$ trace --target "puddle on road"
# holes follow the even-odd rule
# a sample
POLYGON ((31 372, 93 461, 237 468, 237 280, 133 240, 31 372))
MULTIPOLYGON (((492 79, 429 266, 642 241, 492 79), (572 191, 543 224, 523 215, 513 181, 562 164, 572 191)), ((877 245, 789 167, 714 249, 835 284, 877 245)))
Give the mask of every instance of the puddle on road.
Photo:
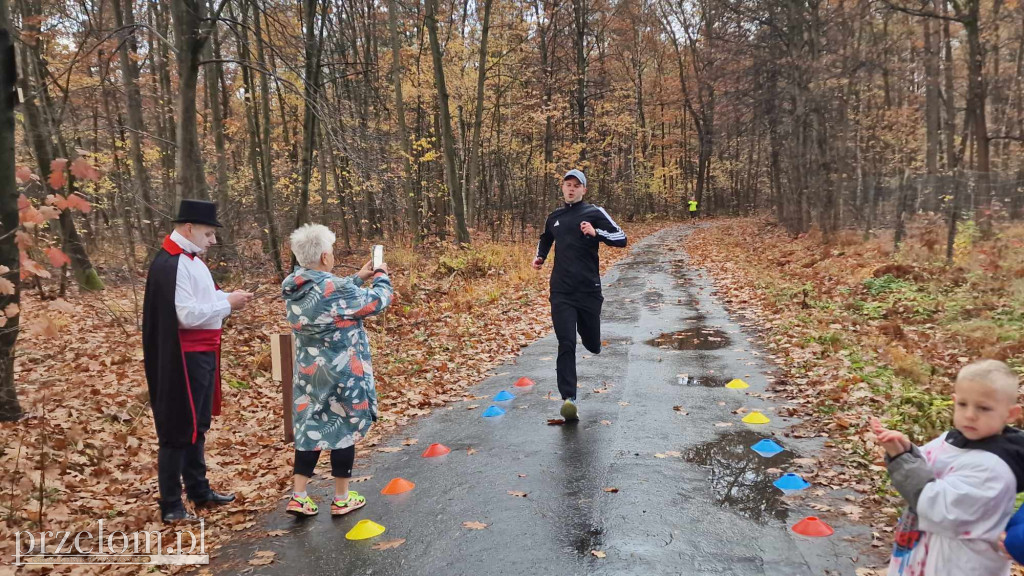
POLYGON ((766 436, 747 429, 721 435, 714 440, 686 450, 683 455, 684 460, 708 469, 710 473, 709 483, 716 503, 733 509, 743 516, 761 524, 766 524, 773 520, 787 522, 789 512, 782 498, 783 494, 772 485, 779 475, 766 472, 770 468, 786 469, 796 454, 788 450, 767 459, 759 455, 749 448, 766 436))
POLYGON ((677 376, 676 381, 678 385, 697 387, 701 387, 718 388, 723 387, 731 380, 724 377, 711 375, 693 376, 677 376))
POLYGON ((686 261, 680 259, 669 262, 669 265, 671 274, 676 280, 677 284, 688 287, 693 285, 693 281, 688 274, 692 271, 691 270, 686 261))
POLYGON ((654 289, 643 292, 642 299, 644 305, 651 309, 655 309, 660 308, 663 303, 664 297, 662 292, 654 289))
POLYGON ((600 549, 603 539, 603 529, 596 526, 592 526, 575 532, 572 538, 572 546, 577 553, 582 556, 591 556, 591 551, 600 549))
POLYGON ((714 350, 727 347, 730 343, 730 337, 722 330, 705 328, 692 328, 670 333, 665 333, 645 343, 657 347, 665 347, 678 350, 714 350))

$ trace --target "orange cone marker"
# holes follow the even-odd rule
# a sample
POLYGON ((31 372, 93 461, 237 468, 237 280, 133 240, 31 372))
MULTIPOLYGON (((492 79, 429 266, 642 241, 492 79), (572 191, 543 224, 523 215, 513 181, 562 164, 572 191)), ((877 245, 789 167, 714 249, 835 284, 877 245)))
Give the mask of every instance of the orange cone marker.
POLYGON ((521 377, 515 382, 514 387, 522 388, 531 387, 535 385, 534 381, 530 379, 525 377, 521 377))
POLYGON ((412 490, 416 487, 414 483, 403 478, 398 477, 393 479, 381 490, 381 494, 386 495, 398 495, 412 490))
POLYGON ((793 532, 803 536, 812 537, 826 537, 834 534, 834 529, 826 523, 822 521, 817 517, 809 516, 797 523, 792 528, 793 532))
POLYGON ((442 456, 447 454, 451 451, 449 448, 443 445, 438 443, 434 443, 429 446, 422 455, 422 457, 427 458, 442 456))

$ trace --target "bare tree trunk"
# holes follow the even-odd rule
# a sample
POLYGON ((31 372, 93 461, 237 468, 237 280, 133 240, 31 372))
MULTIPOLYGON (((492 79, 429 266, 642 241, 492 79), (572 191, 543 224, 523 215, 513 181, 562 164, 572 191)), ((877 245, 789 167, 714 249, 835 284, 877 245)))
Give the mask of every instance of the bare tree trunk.
MULTIPOLYGON (((18 189, 15 176, 15 107, 18 101, 16 81, 17 73, 8 4, 8 0, 0 0, 0 265, 3 269, 0 275, 13 289, 0 291, 0 310, 6 310, 9 306, 20 307, 19 251, 15 241, 15 231, 19 228, 18 189)), ((4 313, 4 324, 0 334, 0 421, 12 421, 20 419, 23 413, 18 399, 14 376, 16 343, 19 333, 20 313, 8 318, 4 313)))
POLYGON ((470 244, 470 238, 466 224, 463 200, 460 187, 460 179, 455 158, 454 139, 452 131, 448 92, 446 86, 442 55, 437 32, 436 5, 438 0, 426 0, 426 10, 424 22, 428 32, 434 68, 435 85, 437 90, 441 132, 445 158, 446 178, 453 214, 455 218, 456 242, 460 244, 470 244))
POLYGON ((413 172, 411 162, 413 151, 406 124, 405 109, 402 88, 401 44, 398 27, 397 4, 394 0, 388 0, 387 5, 392 53, 392 82, 395 95, 395 112, 400 143, 403 156, 403 170, 402 187, 407 209, 410 229, 413 245, 419 245, 422 240, 422 232, 420 223, 419 202, 412 185, 413 172))
POLYGON ((938 35, 934 29, 939 24, 930 18, 924 18, 922 21, 924 40, 923 52, 924 50, 926 82, 925 90, 926 94, 925 104, 926 130, 926 157, 927 187, 928 193, 932 194, 935 187, 935 177, 938 171, 940 116, 939 87, 940 82, 939 63, 939 46, 938 35))
MULTIPOLYGON (((950 212, 947 239, 947 264, 952 266, 959 217, 961 209, 960 160, 955 147, 955 135, 956 117, 952 44, 949 19, 943 19, 942 27, 943 73, 945 100, 945 116, 943 125, 945 145, 946 169, 950 179, 952 188, 952 199, 950 205, 950 212)), ((943 16, 949 16, 948 0, 941 0, 941 7, 943 16)), ((934 0, 937 4, 940 0, 934 0)))
MULTIPOLYGON (((209 96, 212 125, 216 155, 216 180, 217 184, 216 197, 219 204, 221 213, 227 215, 233 213, 233 207, 230 202, 228 172, 228 159, 224 134, 225 130, 221 83, 223 74, 223 68, 221 62, 221 45, 217 28, 214 24, 212 32, 213 36, 209 51, 212 55, 214 63, 206 67, 206 84, 209 96)), ((232 232, 230 225, 233 219, 225 218, 225 227, 220 233, 224 238, 224 243, 230 245, 232 232)))
POLYGON ((347 180, 343 180, 340 174, 340 170, 332 147, 328 147, 331 169, 334 178, 335 192, 338 196, 339 204, 342 214, 341 221, 345 246, 348 252, 352 252, 352 247, 350 231, 348 223, 350 215, 347 199, 348 195, 347 184, 347 180))
MULTIPOLYGON (((268 132, 263 123, 269 121, 269 113, 266 109, 269 105, 269 87, 264 73, 261 78, 260 106, 256 105, 255 96, 256 90, 252 70, 247 66, 241 67, 245 89, 246 116, 248 125, 249 145, 248 158, 253 177, 258 211, 263 220, 265 233, 264 239, 278 275, 283 276, 283 264, 281 259, 272 199, 273 183, 267 179, 271 173, 268 167, 270 161, 270 151, 265 149, 262 134, 268 132)), ((243 2, 241 6, 242 22, 238 51, 250 62, 253 57, 249 36, 250 2, 243 2)), ((260 33, 260 14, 254 8, 253 35, 258 37, 260 33)), ((259 63, 263 69, 263 62, 261 57, 259 63)), ((262 57, 262 49, 257 53, 262 57)))
POLYGON ((992 208, 993 194, 990 171, 990 141, 987 128, 986 113, 986 91, 984 73, 984 55, 980 35, 980 0, 968 0, 965 14, 962 20, 967 37, 968 51, 968 84, 966 109, 972 120, 972 128, 976 149, 975 164, 978 180, 978 195, 981 201, 980 211, 977 217, 979 228, 986 236, 992 234, 992 208))
POLYGON ((135 37, 135 19, 131 2, 124 4, 123 0, 113 0, 116 26, 126 28, 127 39, 120 44, 119 55, 126 98, 132 171, 138 192, 136 204, 141 204, 143 240, 150 246, 155 246, 157 235, 156 220, 152 205, 150 176, 144 160, 142 148, 142 137, 145 132, 142 98, 138 84, 139 72, 134 56, 138 54, 138 46, 135 37))
MULTIPOLYGON (((24 109, 27 136, 33 147, 41 176, 45 179, 50 175, 53 161, 57 154, 65 154, 66 149, 62 137, 53 124, 53 115, 49 107, 46 83, 39 79, 50 77, 46 67, 46 63, 39 51, 41 47, 37 44, 31 47, 23 45, 21 50, 24 74, 20 79, 22 92, 25 96, 24 109)), ((70 210, 62 210, 58 220, 63 250, 71 260, 74 273, 80 286, 87 290, 102 290, 104 286, 90 260, 76 226, 70 210)), ((40 9, 38 4, 32 6, 22 3, 22 18, 36 22, 40 9)), ((73 178, 68 178, 68 193, 76 193, 73 178)), ((38 32, 38 24, 26 27, 29 31, 38 32)))
POLYGON ((468 174, 463 183, 463 194, 467 209, 467 221, 476 223, 475 204, 477 182, 479 174, 479 162, 481 154, 481 128, 484 104, 484 89, 487 67, 487 51, 489 28, 492 0, 484 0, 484 14, 482 22, 481 39, 476 96, 476 104, 468 162, 468 174))
MULTIPOLYGON (((260 105, 259 109, 262 116, 261 126, 260 145, 264 200, 267 211, 268 234, 272 259, 280 275, 284 273, 283 260, 280 247, 280 238, 276 220, 273 165, 273 149, 271 145, 270 87, 267 73, 260 72, 260 105)), ((257 61, 261 70, 268 70, 262 30, 262 15, 255 0, 251 0, 249 4, 252 10, 253 34, 255 38, 257 49, 257 61)))
POLYGON ((313 155, 316 144, 316 136, 318 131, 315 107, 318 100, 320 89, 320 77, 323 34, 327 16, 325 3, 320 10, 319 29, 317 31, 317 7, 319 0, 302 0, 305 29, 304 33, 305 47, 303 141, 300 162, 300 191, 295 223, 296 228, 308 222, 309 187, 312 173, 313 155))
POLYGON ((174 192, 175 152, 174 143, 176 139, 176 131, 170 73, 170 46, 161 39, 170 37, 170 27, 166 3, 154 2, 149 4, 149 13, 157 33, 151 36, 150 45, 154 55, 154 65, 157 84, 157 119, 158 145, 160 149, 163 194, 159 200, 159 205, 170 218, 161 218, 160 228, 174 217, 177 206, 173 204, 174 192))
POLYGON ((174 24, 179 80, 177 91, 177 136, 176 141, 174 207, 184 198, 209 200, 209 192, 206 184, 204 164, 198 135, 196 102, 200 62, 204 46, 208 38, 208 32, 203 29, 207 17, 206 0, 171 0, 171 11, 174 24))
POLYGON ((588 15, 586 0, 572 0, 573 13, 575 25, 573 38, 574 42, 576 65, 576 82, 575 103, 577 118, 577 143, 581 144, 580 157, 581 162, 587 159, 586 143, 587 139, 586 126, 586 93, 587 63, 585 47, 588 15))

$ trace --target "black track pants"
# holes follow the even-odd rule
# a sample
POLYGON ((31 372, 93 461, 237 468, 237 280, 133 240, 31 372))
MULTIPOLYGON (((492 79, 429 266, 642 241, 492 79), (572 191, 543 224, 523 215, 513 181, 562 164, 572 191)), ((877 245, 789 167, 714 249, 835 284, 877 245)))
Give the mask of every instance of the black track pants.
POLYGON ((563 399, 576 398, 577 390, 577 378, 575 352, 578 333, 585 348, 593 354, 600 354, 601 347, 600 315, 604 297, 598 292, 589 293, 585 292, 566 293, 552 292, 550 298, 553 324, 558 342, 558 352, 556 366, 558 389, 563 399))

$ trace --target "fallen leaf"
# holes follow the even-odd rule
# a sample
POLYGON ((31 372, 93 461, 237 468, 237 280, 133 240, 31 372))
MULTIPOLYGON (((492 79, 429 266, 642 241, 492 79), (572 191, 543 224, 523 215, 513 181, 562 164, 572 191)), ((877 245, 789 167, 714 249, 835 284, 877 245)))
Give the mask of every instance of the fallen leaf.
POLYGON ((267 536, 273 537, 280 536, 281 536, 290 532, 289 530, 275 530, 267 532, 267 536))
POLYGON ((683 415, 687 415, 689 413, 688 412, 684 410, 683 406, 677 405, 678 406, 673 406, 673 410, 679 412, 683 415))
POLYGON ((528 493, 519 491, 507 491, 508 494, 514 496, 518 497, 525 498, 527 497, 528 493))
POLYGON ((277 552, 269 551, 257 551, 254 555, 255 557, 249 560, 247 564, 254 566, 268 565, 272 563, 277 552))
POLYGON ((606 553, 602 551, 598 550, 592 550, 591 553, 594 556, 598 558, 604 558, 606 557, 606 553))
POLYGON ((603 491, 610 493, 616 493, 620 491, 617 487, 606 487, 602 489, 604 490, 603 491))
POLYGON ((680 457, 682 456, 681 452, 675 451, 667 451, 664 453, 668 456, 673 457, 680 457))
POLYGON ((657 458, 662 459, 667 458, 667 455, 662 453, 656 453, 653 455, 657 458))
POLYGON ((489 525, 487 524, 476 521, 468 521, 462 523, 462 526, 469 529, 478 530, 483 530, 489 525))
POLYGON ((471 404, 473 405, 469 405, 465 408, 468 410, 472 410, 477 408, 480 406, 477 404, 471 404))
POLYGON ((402 447, 382 447, 377 449, 380 452, 388 453, 392 453, 397 452, 402 450, 402 447))
POLYGON ((618 405, 625 407, 625 406, 629 406, 630 404, 629 402, 621 401, 617 403, 620 404, 618 405))
POLYGON ((864 510, 860 507, 855 505, 848 505, 841 508, 840 509, 843 513, 847 514, 851 519, 855 521, 859 520, 864 510))
POLYGON ((472 455, 476 453, 477 452, 476 449, 475 449, 471 447, 467 447, 467 455, 472 455))
POLYGON ((602 420, 601 419, 600 424, 605 425, 611 425, 612 423, 611 421, 607 420, 602 420))
POLYGON ((548 425, 561 425, 565 424, 565 420, 560 418, 557 418, 553 419, 548 419, 547 422, 548 425))
POLYGON ((402 538, 379 542, 373 545, 371 549, 378 550, 385 550, 399 547, 406 542, 406 539, 402 538))
POLYGON ((728 427, 733 426, 733 423, 729 422, 719 422, 714 425, 717 427, 728 427))
POLYGON ((406 438, 402 443, 403 446, 410 446, 414 445, 418 443, 418 439, 414 438, 406 438))

